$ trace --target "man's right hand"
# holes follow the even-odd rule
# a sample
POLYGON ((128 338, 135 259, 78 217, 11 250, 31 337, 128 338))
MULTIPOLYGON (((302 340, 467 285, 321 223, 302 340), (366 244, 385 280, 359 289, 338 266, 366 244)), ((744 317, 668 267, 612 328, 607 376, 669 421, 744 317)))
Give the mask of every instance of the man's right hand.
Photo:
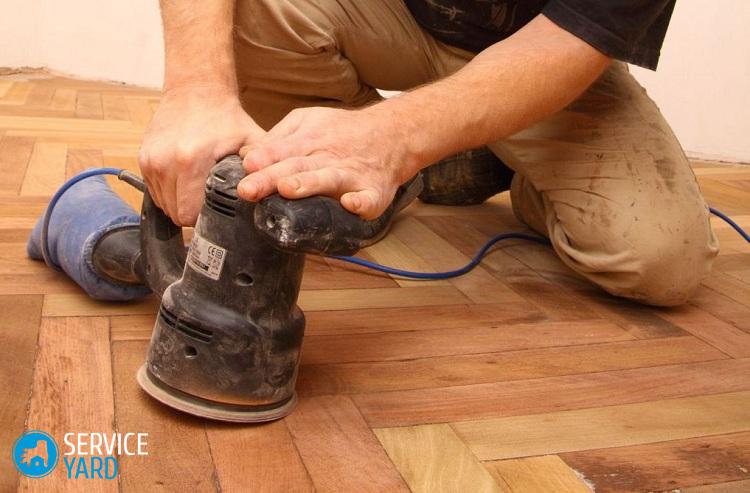
POLYGON ((216 162, 227 155, 237 153, 242 146, 254 143, 265 133, 242 108, 235 93, 223 87, 205 84, 175 87, 164 93, 159 107, 145 134, 139 156, 139 165, 149 190, 155 202, 176 224, 186 226, 194 225, 203 202, 203 189, 207 175, 216 162))

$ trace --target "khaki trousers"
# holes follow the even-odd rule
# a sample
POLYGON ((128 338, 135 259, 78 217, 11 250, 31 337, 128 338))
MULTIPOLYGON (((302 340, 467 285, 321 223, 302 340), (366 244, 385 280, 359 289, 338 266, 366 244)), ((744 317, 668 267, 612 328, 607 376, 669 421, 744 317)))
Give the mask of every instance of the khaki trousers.
MULTIPOLYGON (((683 150, 658 109, 622 63, 615 63, 577 100, 565 110, 505 140, 489 145, 516 172, 510 193, 515 215, 534 230, 549 237, 562 262, 609 293, 656 305, 677 305, 687 300, 708 273, 719 247, 709 224, 708 210, 683 150)), ((292 109, 305 106, 360 106, 379 99, 376 89, 405 90, 445 77, 465 65, 473 55, 435 40, 418 26, 401 0, 360 1, 354 0, 238 0, 235 22, 235 47, 238 79, 244 108, 264 127, 269 128, 292 109)))

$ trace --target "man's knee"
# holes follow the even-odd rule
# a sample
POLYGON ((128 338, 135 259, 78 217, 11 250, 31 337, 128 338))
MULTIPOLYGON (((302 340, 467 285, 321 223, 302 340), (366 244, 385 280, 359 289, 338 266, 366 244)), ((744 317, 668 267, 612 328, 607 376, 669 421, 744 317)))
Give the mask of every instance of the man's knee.
POLYGON ((718 252, 718 246, 708 224, 704 226, 699 225, 684 232, 653 227, 642 232, 640 237, 619 241, 610 257, 609 269, 605 268, 592 279, 612 294, 632 299, 647 304, 658 306, 675 306, 686 302, 696 291, 703 279, 709 274, 713 260, 718 252))
POLYGON ((572 268, 611 294, 658 306, 672 306, 681 304, 689 299, 710 271, 713 260, 718 252, 718 245, 709 223, 706 210, 697 210, 689 221, 683 216, 670 222, 662 217, 633 218, 633 222, 625 221, 619 222, 619 227, 577 223, 554 221, 550 225, 550 238, 563 261, 572 268))
POLYGON ((703 280, 710 272, 711 266, 717 250, 710 238, 700 236, 689 238, 678 235, 659 234, 650 237, 640 244, 637 253, 637 264, 633 285, 625 288, 620 295, 635 299, 644 303, 659 306, 673 306, 685 303, 695 292, 703 280))

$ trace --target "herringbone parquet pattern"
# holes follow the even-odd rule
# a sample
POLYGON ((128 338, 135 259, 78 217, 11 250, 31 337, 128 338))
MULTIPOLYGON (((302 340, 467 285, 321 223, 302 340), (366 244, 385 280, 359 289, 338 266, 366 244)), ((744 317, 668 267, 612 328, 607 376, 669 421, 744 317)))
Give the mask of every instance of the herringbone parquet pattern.
MULTIPOLYGON (((177 414, 146 397, 136 384, 133 373, 143 361, 158 302, 154 298, 131 305, 91 302, 65 277, 25 258, 25 242, 33 223, 63 179, 93 165, 135 169, 140 136, 158 103, 157 91, 35 74, 0 76, 0 298, 1 330, 0 491, 310 491, 584 492, 592 485, 600 492, 680 491, 693 493, 750 491, 750 249, 725 224, 714 222, 723 247, 714 272, 688 306, 667 310, 642 307, 609 297, 572 276, 548 248, 513 242, 498 249, 473 273, 451 281, 419 282, 389 278, 320 258, 309 258, 300 303, 309 318, 299 383, 300 405, 288 419, 261 426, 222 425, 177 414), (44 430, 59 436, 68 431, 149 432, 149 457, 121 457, 120 481, 67 481, 63 467, 41 480, 18 479, 7 450, 23 428, 44 430)), ((383 263, 419 270, 436 270, 461 265, 492 233, 522 229, 510 211, 506 193, 484 205, 465 209, 415 205, 404 212, 389 237, 362 254, 383 263)), ((695 169, 708 200, 750 229, 750 167, 697 162, 695 169)), ((137 208, 139 195, 118 187, 137 208)))

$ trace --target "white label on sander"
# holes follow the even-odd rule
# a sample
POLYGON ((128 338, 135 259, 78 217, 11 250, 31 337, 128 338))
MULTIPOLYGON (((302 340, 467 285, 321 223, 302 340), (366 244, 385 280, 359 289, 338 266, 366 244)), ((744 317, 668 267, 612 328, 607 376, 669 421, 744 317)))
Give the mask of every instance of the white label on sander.
POLYGON ((219 280, 226 255, 226 249, 214 244, 197 234, 193 234, 187 259, 187 264, 196 271, 214 280, 219 280))

